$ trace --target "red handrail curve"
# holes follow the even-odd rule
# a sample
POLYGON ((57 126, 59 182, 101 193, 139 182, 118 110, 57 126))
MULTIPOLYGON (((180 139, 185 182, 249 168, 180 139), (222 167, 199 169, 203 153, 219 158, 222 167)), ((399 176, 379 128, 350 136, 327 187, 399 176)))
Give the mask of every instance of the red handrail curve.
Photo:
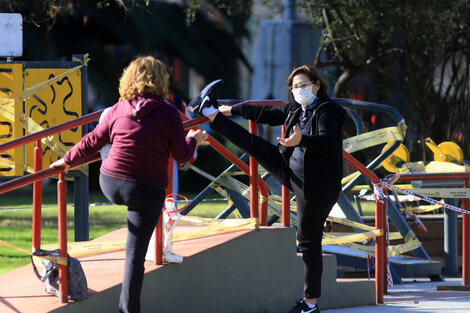
POLYGON ((51 127, 32 134, 26 135, 22 137, 14 139, 8 142, 4 143, 0 145, 0 152, 1 152, 15 148, 35 141, 58 133, 64 131, 68 130, 75 127, 82 126, 91 122, 98 120, 103 110, 100 110, 75 119, 70 121, 65 122, 61 124, 57 125, 51 127))
MULTIPOLYGON (((52 176, 57 175, 64 171, 60 168, 48 168, 35 173, 33 173, 28 175, 15 178, 0 184, 0 195, 7 192, 30 184, 36 181, 45 179, 52 176)), ((100 160, 100 156, 98 152, 81 161, 71 165, 71 168, 76 168, 100 160)))
MULTIPOLYGON (((67 257, 67 240, 66 227, 67 223, 66 210, 66 187, 63 170, 59 168, 48 168, 31 174, 13 179, 4 183, 0 184, 0 194, 7 192, 12 190, 44 179, 59 174, 58 191, 58 205, 59 251, 60 256, 67 257)), ((21 137, 0 145, 0 152, 9 150, 41 139, 69 129, 87 124, 94 121, 98 120, 103 110, 100 110, 61 124, 53 126, 38 132, 21 137)), ((212 137, 208 139, 212 147, 248 174, 249 170, 247 165, 237 158, 227 149, 212 137)), ((60 266, 59 270, 60 284, 59 288, 60 296, 62 302, 67 302, 68 296, 67 288, 68 284, 68 279, 66 273, 67 269, 66 266, 60 266)), ((72 164, 70 168, 76 168, 99 160, 101 156, 97 153, 79 162, 72 164)), ((207 122, 207 118, 201 117, 183 123, 186 130, 207 122)), ((268 192, 265 182, 259 176, 259 186, 261 194, 267 198, 268 192)), ((157 223, 156 232, 160 237, 162 234, 161 222, 157 223)), ((156 245, 156 250, 159 250, 155 261, 161 260, 162 249, 156 245)), ((265 210, 267 213, 267 202, 265 210)), ((36 220, 37 224, 41 222, 36 220)))
MULTIPOLYGON (((385 276, 387 272, 386 249, 387 251, 385 231, 387 225, 386 222, 386 209, 387 201, 376 199, 375 222, 375 228, 384 230, 384 234, 375 238, 375 268, 376 290, 376 302, 382 304, 384 303, 384 294, 386 291, 387 286, 385 276)), ((343 159, 347 161, 352 166, 375 184, 379 183, 380 181, 377 175, 368 169, 361 163, 347 152, 343 150, 343 159)), ((387 195, 387 190, 383 190, 384 194, 387 195)))
MULTIPOLYGON (((17 147, 74 127, 77 127, 99 119, 102 111, 97 111, 76 119, 44 130, 39 132, 22 137, 0 145, 0 152, 12 149, 17 147)), ((379 236, 376 241, 376 294, 378 303, 383 303, 383 296, 385 284, 384 276, 386 263, 384 261, 385 241, 383 236, 379 236)), ((45 178, 62 173, 61 169, 53 168, 48 168, 33 174, 11 180, 0 185, 0 194, 45 178)), ((236 157, 226 148, 210 136, 208 140, 211 146, 246 173, 249 174, 249 168, 246 164, 236 157)), ((343 152, 344 158, 374 183, 379 181, 376 175, 347 153, 343 152)), ((385 210, 383 205, 377 201, 376 218, 376 228, 383 229, 385 225, 385 222, 380 222, 384 217, 385 210)), ((184 123, 184 129, 192 128, 207 122, 206 118, 200 117, 184 123)), ((274 105, 282 105, 284 102, 268 100, 266 101, 246 101, 239 104, 263 105, 268 103, 274 105)), ((98 153, 82 161, 72 165, 73 168, 81 166, 101 159, 98 153)), ((259 185, 262 196, 268 197, 267 188, 264 181, 259 177, 259 185)), ((66 294, 62 290, 61 295, 62 301, 67 301, 66 294)), ((65 280, 60 282, 67 284, 67 279, 63 271, 62 276, 65 280)), ((61 255, 67 255, 66 248, 61 249, 61 255)), ((64 214, 66 210, 60 210, 59 214, 64 214)), ((62 225, 64 220, 62 215, 60 218, 62 225)), ((283 205, 283 215, 290 212, 284 212, 284 207, 283 205)), ((62 203, 64 198, 61 198, 62 203)), ((62 187, 62 194, 64 190, 62 187)))
MULTIPOLYGON (((207 140, 210 144, 210 146, 243 171, 245 174, 250 176, 250 170, 249 166, 242 161, 223 145, 219 143, 216 139, 209 135, 208 140, 207 140)), ((198 118, 189 120, 184 114, 180 112, 180 116, 183 121, 184 128, 187 130, 191 128, 194 128, 211 121, 205 117, 198 117, 198 118)), ((265 182, 261 177, 257 176, 258 183, 258 187, 262 196, 267 200, 268 194, 268 189, 265 182)), ((251 217, 259 218, 258 210, 254 209, 255 205, 250 201, 251 213, 251 217)), ((263 200, 262 205, 262 211, 267 212, 267 202, 263 200)), ((260 225, 267 225, 266 221, 260 221, 260 225)), ((263 215, 267 217, 267 214, 263 215)), ((268 220, 265 217, 264 220, 268 220)))

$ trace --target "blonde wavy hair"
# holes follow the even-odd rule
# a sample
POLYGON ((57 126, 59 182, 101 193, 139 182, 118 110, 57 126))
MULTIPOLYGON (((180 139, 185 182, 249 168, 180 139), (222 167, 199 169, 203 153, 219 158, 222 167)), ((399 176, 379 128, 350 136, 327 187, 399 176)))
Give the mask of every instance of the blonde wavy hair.
POLYGON ((137 58, 129 64, 127 68, 125 68, 119 82, 119 87, 120 101, 132 99, 138 95, 150 94, 162 97, 167 100, 170 96, 169 87, 169 81, 170 77, 164 64, 160 61, 151 56, 143 56, 137 58))

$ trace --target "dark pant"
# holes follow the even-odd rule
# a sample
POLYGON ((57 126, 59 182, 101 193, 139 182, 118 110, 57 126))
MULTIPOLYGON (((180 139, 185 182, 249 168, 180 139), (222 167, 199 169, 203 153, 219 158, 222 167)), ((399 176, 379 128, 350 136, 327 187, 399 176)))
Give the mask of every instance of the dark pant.
POLYGON ((221 114, 218 114, 211 125, 211 128, 227 138, 242 150, 250 155, 275 178, 282 184, 294 192, 296 198, 298 223, 297 230, 297 237, 300 249, 303 255, 304 269, 304 297, 309 298, 318 298, 321 294, 322 256, 321 244, 324 224, 327 217, 338 197, 338 191, 328 196, 321 195, 310 197, 312 200, 305 200, 304 194, 315 194, 315 190, 304 190, 301 182, 292 172, 289 165, 279 151, 278 147, 258 136, 251 134, 245 129, 221 114))
POLYGON ((119 305, 119 312, 140 312, 140 297, 144 275, 144 262, 149 242, 163 207, 166 191, 145 185, 117 179, 101 174, 100 175, 100 186, 104 194, 111 202, 121 205, 125 205, 129 208, 127 213, 128 231, 125 253, 126 253, 125 268, 119 305))

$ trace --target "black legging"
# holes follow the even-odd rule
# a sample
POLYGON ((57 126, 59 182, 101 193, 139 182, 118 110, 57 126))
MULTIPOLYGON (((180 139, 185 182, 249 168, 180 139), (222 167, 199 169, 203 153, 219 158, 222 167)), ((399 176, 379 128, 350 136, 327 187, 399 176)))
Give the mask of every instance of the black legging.
POLYGON ((238 147, 251 156, 275 178, 282 184, 294 192, 296 197, 298 226, 297 227, 297 237, 300 249, 303 255, 304 269, 304 297, 309 299, 321 297, 322 255, 321 244, 323 233, 323 227, 326 219, 333 206, 337 200, 339 192, 327 196, 323 195, 313 196, 311 200, 305 200, 305 193, 315 194, 315 190, 303 190, 302 183, 292 172, 284 158, 279 151, 278 147, 258 136, 251 134, 245 129, 236 123, 219 113, 211 124, 211 128, 227 138, 238 147))
POLYGON ((131 313, 136 313, 140 312, 140 297, 144 275, 144 267, 145 257, 151 236, 162 211, 163 206, 166 193, 165 190, 158 189, 150 186, 112 178, 100 173, 100 186, 105 196, 113 203, 128 206, 127 216, 128 228, 128 232, 125 251, 126 257, 124 275, 120 297, 119 306, 119 312, 131 313))

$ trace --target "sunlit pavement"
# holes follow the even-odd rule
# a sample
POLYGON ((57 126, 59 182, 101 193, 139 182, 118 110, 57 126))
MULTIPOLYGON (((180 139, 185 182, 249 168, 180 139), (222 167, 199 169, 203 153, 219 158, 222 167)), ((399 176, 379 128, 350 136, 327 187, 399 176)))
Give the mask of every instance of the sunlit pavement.
POLYGON ((365 306, 324 310, 321 312, 330 313, 383 312, 406 312, 433 313, 435 312, 470 313, 470 291, 437 291, 437 286, 461 286, 462 278, 445 278, 445 282, 430 282, 429 279, 420 278, 418 279, 404 279, 404 284, 394 286, 385 297, 385 304, 373 306, 365 306))

